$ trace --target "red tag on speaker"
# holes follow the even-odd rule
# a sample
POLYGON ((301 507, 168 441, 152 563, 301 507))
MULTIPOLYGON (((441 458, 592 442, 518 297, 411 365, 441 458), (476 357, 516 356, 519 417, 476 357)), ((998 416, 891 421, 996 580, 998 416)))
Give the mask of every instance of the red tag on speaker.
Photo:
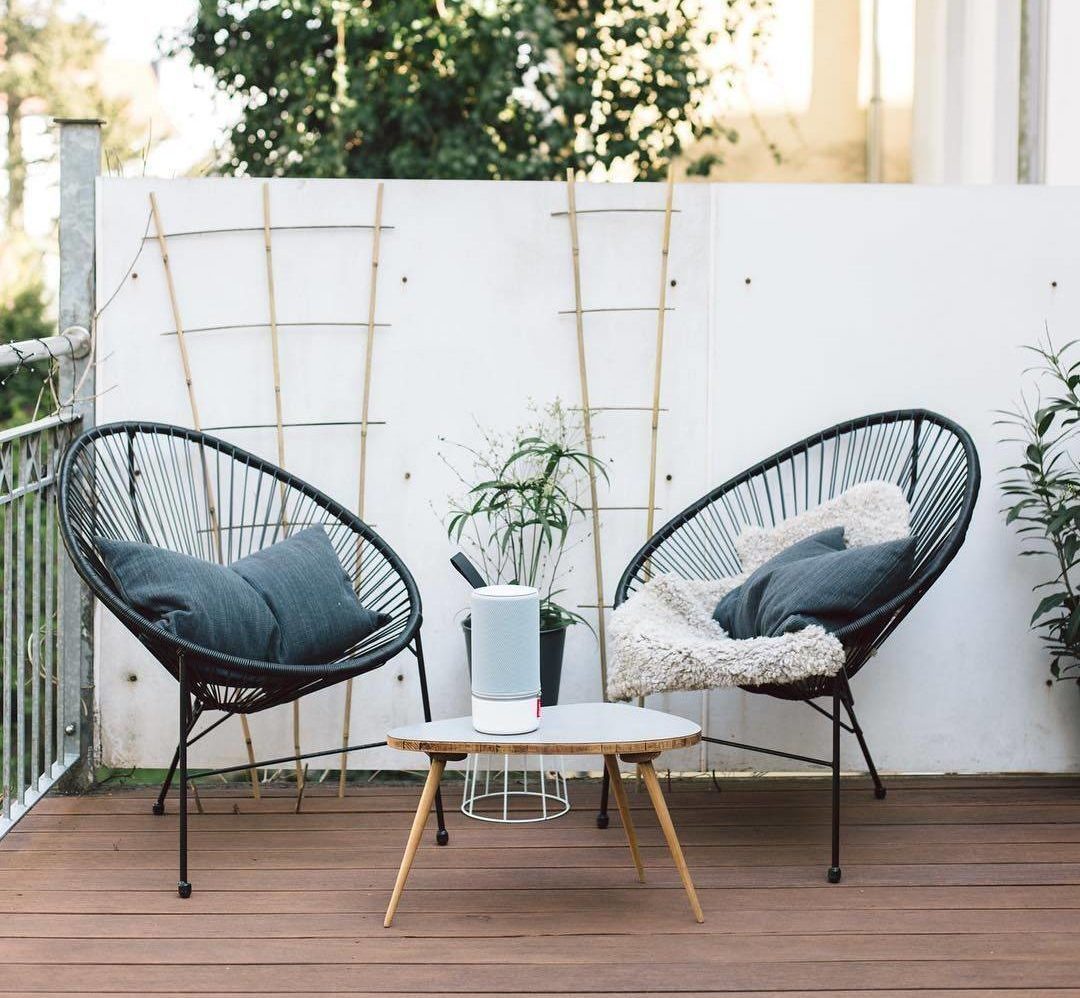
POLYGON ((541 717, 541 699, 539 696, 536 700, 536 717, 539 718, 541 717))

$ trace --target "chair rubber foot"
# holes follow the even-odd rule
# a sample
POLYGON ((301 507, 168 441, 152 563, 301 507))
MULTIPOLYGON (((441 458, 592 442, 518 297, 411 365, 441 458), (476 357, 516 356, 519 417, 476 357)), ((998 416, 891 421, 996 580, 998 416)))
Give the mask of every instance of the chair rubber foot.
POLYGON ((155 802, 152 806, 152 814, 160 816, 165 813, 165 805, 161 802, 155 802))
POLYGON ((875 798, 879 800, 885 799, 887 794, 887 788, 883 786, 876 786, 874 792, 875 798))
POLYGON ((192 886, 190 882, 184 881, 179 881, 178 883, 177 890, 179 897, 185 899, 190 898, 192 891, 192 886))
POLYGON ((436 836, 436 843, 440 846, 444 846, 448 844, 449 840, 449 832, 445 829, 438 829, 436 836))
POLYGON ((600 829, 606 829, 609 825, 609 816, 607 812, 599 812, 596 817, 596 826, 600 829))
POLYGON ((835 884, 840 882, 842 874, 841 868, 836 866, 828 868, 827 875, 827 879, 829 883, 835 884))

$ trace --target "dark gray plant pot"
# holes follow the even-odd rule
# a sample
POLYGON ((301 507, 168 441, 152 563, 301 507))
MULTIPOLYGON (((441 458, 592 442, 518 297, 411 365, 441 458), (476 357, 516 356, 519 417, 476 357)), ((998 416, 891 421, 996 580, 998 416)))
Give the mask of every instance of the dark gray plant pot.
MULTIPOLYGON (((566 634, 566 626, 540 630, 540 658, 541 700, 542 706, 555 706, 558 702, 566 634)), ((471 678, 471 618, 467 617, 461 622, 465 640, 468 664, 471 678)))

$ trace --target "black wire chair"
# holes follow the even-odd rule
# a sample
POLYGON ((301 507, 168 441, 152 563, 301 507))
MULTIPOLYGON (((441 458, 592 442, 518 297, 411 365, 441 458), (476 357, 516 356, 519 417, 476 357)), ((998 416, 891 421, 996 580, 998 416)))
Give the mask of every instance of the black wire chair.
MULTIPOLYGON (((285 471, 222 440, 182 427, 145 422, 125 422, 98 426, 77 437, 67 448, 60 467, 58 491, 59 526, 74 567, 96 596, 179 682, 179 737, 177 749, 153 810, 161 815, 171 783, 179 768, 179 894, 190 897, 187 863, 187 788, 189 779, 242 771, 386 745, 379 741, 189 774, 186 749, 234 714, 252 714, 377 669, 406 649, 417 659, 424 719, 432 719, 421 640, 421 599, 412 575, 391 548, 365 523, 330 497, 285 471), (282 539, 291 532, 321 523, 364 606, 386 615, 386 622, 332 663, 298 665, 247 660, 199 646, 171 634, 127 605, 113 586, 100 556, 100 538, 136 541, 226 565, 282 539), (224 714, 195 736, 194 725, 207 710, 224 714)), ((448 842, 441 798, 436 797, 439 845, 448 842)))
MULTIPOLYGON (((969 434, 949 419, 923 409, 879 413, 841 423, 789 447, 717 487, 664 525, 635 555, 620 579, 614 601, 617 607, 650 578, 665 573, 693 579, 715 579, 735 575, 742 570, 733 540, 748 526, 769 526, 813 507, 864 481, 890 481, 903 488, 911 510, 911 531, 916 543, 915 566, 909 585, 890 602, 835 632, 845 648, 845 666, 838 675, 783 685, 743 686, 747 692, 805 702, 832 721, 832 752, 829 760, 710 737, 704 741, 829 767, 832 772, 832 852, 828 881, 840 881, 840 730, 856 735, 879 800, 887 795, 854 712, 850 681, 937 579, 961 547, 969 524, 981 482, 978 456, 969 434), (813 702, 818 697, 832 697, 831 711, 813 702)), ((607 827, 608 778, 605 772, 597 825, 607 827)))

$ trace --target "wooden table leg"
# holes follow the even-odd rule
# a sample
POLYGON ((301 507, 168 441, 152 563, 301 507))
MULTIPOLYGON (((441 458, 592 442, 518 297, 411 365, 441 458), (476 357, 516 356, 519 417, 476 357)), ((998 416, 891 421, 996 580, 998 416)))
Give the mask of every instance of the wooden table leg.
POLYGON ((687 894, 696 921, 700 923, 704 921, 703 913, 673 824, 652 762, 652 760, 638 762, 638 768, 647 789, 673 859, 687 894))
POLYGON ((391 925, 424 830, 447 760, 442 757, 433 757, 413 823, 384 920, 384 928, 391 925))
POLYGON ((639 882, 645 883, 644 868, 638 845, 624 786, 622 780, 616 755, 605 755, 604 760, 610 779, 610 785, 616 801, 630 850, 637 873, 639 882))

